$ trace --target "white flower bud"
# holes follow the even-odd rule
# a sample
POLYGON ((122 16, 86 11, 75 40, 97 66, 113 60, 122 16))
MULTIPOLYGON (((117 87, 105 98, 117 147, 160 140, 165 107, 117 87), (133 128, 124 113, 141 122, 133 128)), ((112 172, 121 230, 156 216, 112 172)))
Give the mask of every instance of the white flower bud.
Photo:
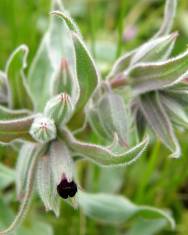
POLYGON ((40 117, 35 118, 32 124, 29 132, 33 138, 37 141, 41 143, 45 143, 56 138, 56 127, 54 121, 48 118, 49 117, 42 116, 38 116, 40 117))
POLYGON ((54 120, 56 124, 62 125, 66 123, 70 118, 73 112, 73 108, 70 96, 66 93, 60 93, 60 94, 54 97, 48 101, 45 108, 44 113, 47 117, 54 120))

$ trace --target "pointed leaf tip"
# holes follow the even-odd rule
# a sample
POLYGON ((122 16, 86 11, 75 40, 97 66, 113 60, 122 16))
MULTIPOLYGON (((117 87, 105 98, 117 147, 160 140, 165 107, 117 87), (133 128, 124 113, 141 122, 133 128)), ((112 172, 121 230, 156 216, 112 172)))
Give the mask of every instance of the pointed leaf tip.
POLYGON ((6 72, 8 80, 9 90, 9 106, 12 108, 17 109, 21 109, 23 108, 31 110, 33 109, 33 102, 32 100, 30 91, 25 76, 24 71, 27 66, 27 59, 29 50, 27 46, 26 45, 22 45, 17 48, 13 52, 10 56, 10 57, 6 65, 6 72))
POLYGON ((110 167, 117 166, 126 166, 131 164, 141 157, 147 146, 149 142, 149 138, 148 136, 144 138, 144 140, 135 146, 120 153, 114 153, 110 148, 94 144, 82 142, 78 140, 76 140, 72 134, 67 130, 64 130, 63 135, 66 141, 68 146, 79 155, 101 166, 112 166, 110 167))

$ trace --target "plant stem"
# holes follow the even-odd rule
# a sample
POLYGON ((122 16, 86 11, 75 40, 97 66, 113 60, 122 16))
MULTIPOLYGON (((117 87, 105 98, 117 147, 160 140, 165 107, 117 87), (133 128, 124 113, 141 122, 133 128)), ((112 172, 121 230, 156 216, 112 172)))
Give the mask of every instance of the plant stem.
POLYGON ((114 79, 109 82, 111 87, 115 89, 116 88, 118 88, 128 85, 128 80, 125 78, 122 78, 118 79, 114 79))

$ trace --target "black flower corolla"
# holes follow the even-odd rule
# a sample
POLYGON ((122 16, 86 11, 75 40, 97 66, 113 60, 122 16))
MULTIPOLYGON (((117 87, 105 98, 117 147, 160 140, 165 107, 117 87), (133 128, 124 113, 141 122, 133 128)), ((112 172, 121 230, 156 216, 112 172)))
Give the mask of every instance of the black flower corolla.
POLYGON ((65 178, 64 177, 58 185, 57 188, 58 195, 59 194, 62 198, 67 199, 69 197, 74 197, 77 192, 77 186, 75 182, 74 181, 68 182, 69 181, 65 178))

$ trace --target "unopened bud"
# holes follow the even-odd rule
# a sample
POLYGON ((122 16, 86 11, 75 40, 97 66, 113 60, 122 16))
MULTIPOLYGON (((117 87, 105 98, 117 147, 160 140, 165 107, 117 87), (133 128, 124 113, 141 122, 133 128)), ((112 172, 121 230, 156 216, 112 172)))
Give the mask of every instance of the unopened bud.
POLYGON ((29 132, 33 138, 37 141, 41 143, 45 143, 50 141, 56 138, 56 127, 54 121, 52 119, 42 116, 40 116, 35 119, 34 120, 32 124, 29 132))
POLYGON ((44 113, 47 117, 54 120, 56 124, 62 125, 66 123, 70 118, 73 112, 73 108, 70 96, 69 95, 65 93, 62 93, 54 97, 48 101, 45 108, 44 113))
POLYGON ((58 71, 54 78, 52 88, 52 95, 55 95, 63 91, 64 91, 71 95, 72 91, 72 87, 74 82, 73 76, 70 69, 68 62, 64 57, 61 61, 61 63, 58 71))

